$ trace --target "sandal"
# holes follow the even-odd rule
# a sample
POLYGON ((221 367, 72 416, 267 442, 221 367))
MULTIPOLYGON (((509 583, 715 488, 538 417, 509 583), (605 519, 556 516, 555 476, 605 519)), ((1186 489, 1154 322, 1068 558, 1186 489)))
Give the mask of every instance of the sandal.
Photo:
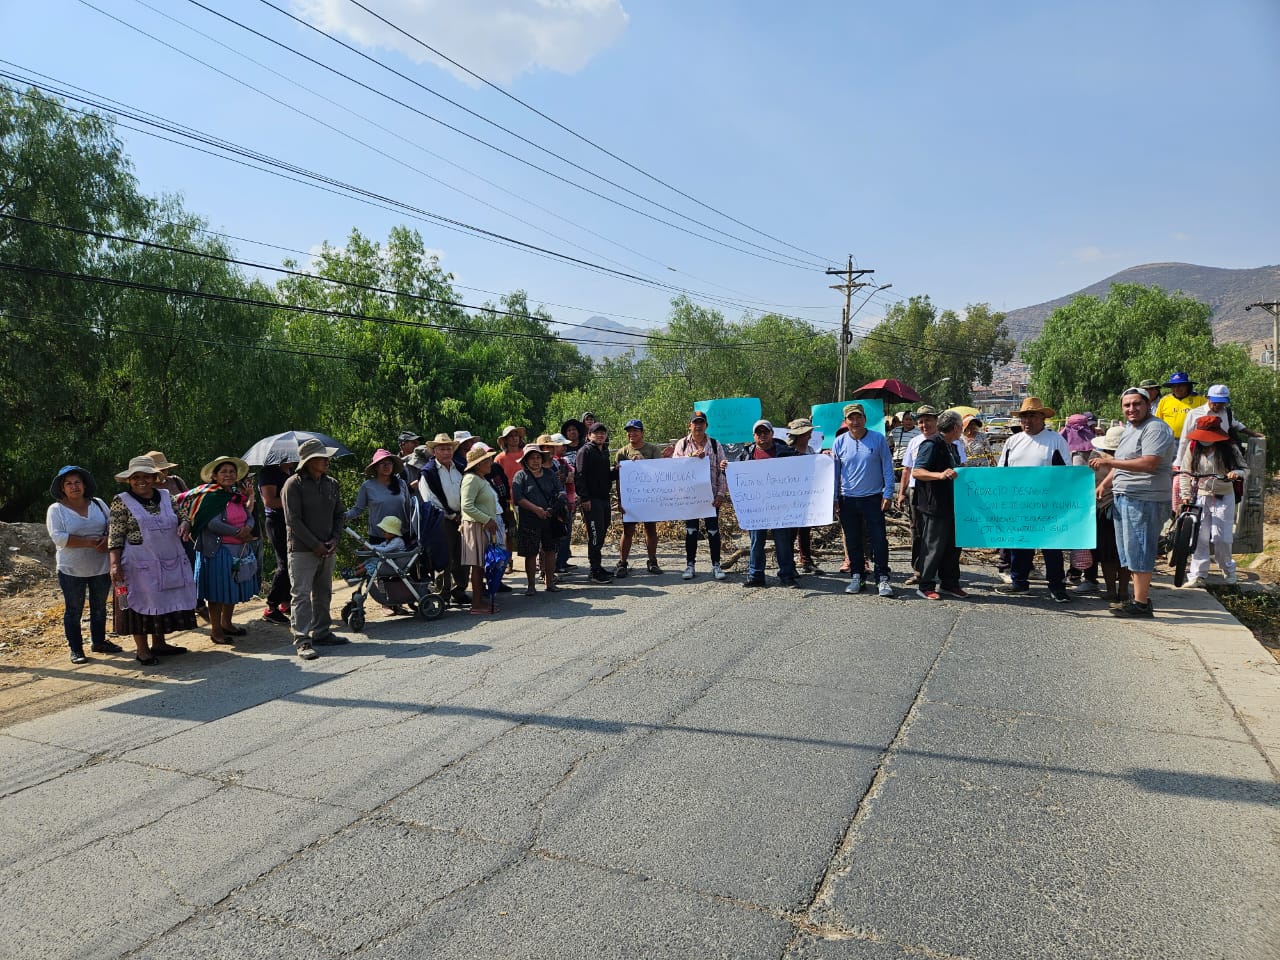
POLYGON ((555 593, 562 592, 562 588, 558 586, 553 584, 545 587, 545 592, 555 593))
POLYGON ((246 628, 242 627, 232 626, 233 627, 226 628, 224 632, 233 636, 245 636, 248 632, 246 628))
POLYGON ((135 659, 143 666, 151 666, 159 663, 159 658, 153 655, 146 658, 135 655, 135 659))
POLYGON ((524 595, 531 597, 536 595, 536 589, 532 587, 528 587, 525 591, 524 595))
POLYGON ((184 654, 188 652, 187 647, 166 644, 158 646, 153 645, 151 653, 156 656, 168 656, 184 654))
POLYGON ((211 637, 211 642, 216 645, 232 645, 234 641, 226 636, 222 636, 220 637, 211 637))

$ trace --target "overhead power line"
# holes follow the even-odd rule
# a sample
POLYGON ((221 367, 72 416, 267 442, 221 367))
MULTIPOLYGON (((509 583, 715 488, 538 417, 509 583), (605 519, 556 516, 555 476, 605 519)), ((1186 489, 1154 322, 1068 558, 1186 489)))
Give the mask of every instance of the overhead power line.
POLYGON ((641 209, 553 171, 502 147, 466 131, 264 33, 197 0, 187 0, 193 5, 339 77, 472 141, 570 186, 631 212, 679 231, 746 255, 802 270, 818 269, 821 265, 802 261, 790 254, 765 247, 683 214, 597 174, 469 109, 420 82, 317 28, 287 11, 263 0, 267 6, 394 75, 506 133, 524 143, 647 203, 720 235, 763 252, 756 252, 701 233, 641 209))
POLYGON ((708 204, 623 158, 595 141, 581 134, 550 116, 541 110, 487 79, 370 8, 358 0, 349 0, 352 4, 411 41, 512 101, 532 112, 564 132, 615 160, 637 173, 703 208, 755 233, 820 261, 826 261, 830 259, 783 240, 738 219, 708 204))

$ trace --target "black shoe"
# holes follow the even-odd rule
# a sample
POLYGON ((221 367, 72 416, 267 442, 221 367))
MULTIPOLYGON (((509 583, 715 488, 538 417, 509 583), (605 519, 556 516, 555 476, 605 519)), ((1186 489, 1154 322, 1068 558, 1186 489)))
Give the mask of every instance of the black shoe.
POLYGON ((792 578, 792 579, 779 579, 779 585, 784 588, 792 588, 799 589, 801 586, 797 579, 792 578))
POLYGON ((457 606, 470 606, 471 600, 470 596, 464 592, 462 593, 455 593, 451 595, 451 602, 457 606))
POLYGON ((656 561, 650 561, 647 566, 647 572, 655 575, 659 575, 663 572, 656 561))
POLYGON ((188 648, 181 646, 165 644, 160 646, 153 645, 151 649, 152 654, 158 656, 168 656, 185 654, 188 652, 188 648))
POLYGON ((313 638, 312 645, 344 645, 350 642, 348 638, 334 634, 328 634, 323 636, 313 638))
POLYGON ((511 592, 513 588, 509 585, 504 582, 498 585, 497 592, 511 592))
POLYGON ((1074 598, 1062 588, 1050 588, 1048 592, 1051 598, 1058 603, 1070 603, 1074 598))
POLYGON ((614 578, 625 578, 628 574, 628 562, 624 560, 618 563, 613 574, 614 578))
POLYGON ((763 588, 767 586, 765 579, 761 578, 748 578, 743 584, 743 588, 763 588))
POLYGON ((277 609, 269 609, 263 613, 262 618, 265 621, 282 625, 287 625, 291 622, 288 615, 277 609))
POLYGON ((88 663, 89 659, 82 650, 71 650, 70 663, 78 665, 88 663))
POLYGON ((110 641, 106 641, 101 644, 91 645, 91 651, 97 653, 122 653, 124 652, 122 647, 110 641))
POLYGON ((1009 583, 1007 584, 999 584, 994 588, 995 592, 1006 595, 1016 595, 1030 593, 1030 585, 1018 583, 1009 583))
POLYGON ((599 583, 611 583, 613 580, 613 576, 603 569, 599 569, 591 572, 589 576, 589 580, 599 583))
POLYGON ((1113 616, 1131 618, 1152 618, 1154 611, 1150 602, 1140 603, 1131 600, 1118 607, 1112 607, 1110 611, 1113 616))

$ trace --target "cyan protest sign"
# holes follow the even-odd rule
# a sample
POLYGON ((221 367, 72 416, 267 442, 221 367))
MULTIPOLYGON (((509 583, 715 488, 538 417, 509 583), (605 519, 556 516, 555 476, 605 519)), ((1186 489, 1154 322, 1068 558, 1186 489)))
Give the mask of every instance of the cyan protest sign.
POLYGON ((705 414, 708 421, 707 432, 722 443, 749 443, 753 438, 753 429, 755 422, 761 419, 762 406, 759 398, 744 398, 740 397, 695 401, 694 410, 705 414))
POLYGON ((1086 466, 1052 466, 1048 467, 964 467, 957 469, 955 484, 955 521, 957 546, 976 548, 1093 549, 1096 544, 1095 474, 1086 466))
POLYGON ((815 430, 823 433, 822 449, 831 449, 834 443, 836 432, 843 424, 844 417, 843 409, 850 401, 862 404, 867 420, 867 429, 884 435, 884 405, 882 399, 856 399, 858 400, 812 405, 811 410, 811 417, 815 430))

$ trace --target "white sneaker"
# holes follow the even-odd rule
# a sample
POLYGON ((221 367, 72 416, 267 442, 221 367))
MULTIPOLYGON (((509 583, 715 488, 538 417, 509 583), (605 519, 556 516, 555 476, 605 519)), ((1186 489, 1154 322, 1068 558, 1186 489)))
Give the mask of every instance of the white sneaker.
POLYGON ((892 597, 894 594, 889 578, 885 577, 879 578, 878 589, 878 595, 881 597, 892 597))
POLYGON ((1098 593, 1100 588, 1097 583, 1086 580, 1082 580, 1080 583, 1076 584, 1070 588, 1070 592, 1079 595, 1085 594, 1098 593))
POLYGON ((713 575, 715 580, 723 580, 727 577, 719 563, 713 565, 713 575))
POLYGON ((1011 574, 1006 572, 1000 572, 999 577, 1001 581, 1007 584, 1013 584, 1013 579, 1011 574))
POLYGON ((1238 584, 1238 579, 1237 572, 1234 570, 1224 576, 1224 582, 1227 584, 1238 584))
POLYGON ((687 580, 693 579, 695 575, 695 568, 694 564, 688 564, 682 574, 682 579, 687 580))
POLYGON ((1207 582, 1204 578, 1196 577, 1184 582, 1183 587, 1188 589, 1197 588, 1203 588, 1207 586, 1207 582))
POLYGON ((855 574, 851 576, 845 591, 846 594, 859 594, 862 588, 862 579, 860 575, 855 574))

